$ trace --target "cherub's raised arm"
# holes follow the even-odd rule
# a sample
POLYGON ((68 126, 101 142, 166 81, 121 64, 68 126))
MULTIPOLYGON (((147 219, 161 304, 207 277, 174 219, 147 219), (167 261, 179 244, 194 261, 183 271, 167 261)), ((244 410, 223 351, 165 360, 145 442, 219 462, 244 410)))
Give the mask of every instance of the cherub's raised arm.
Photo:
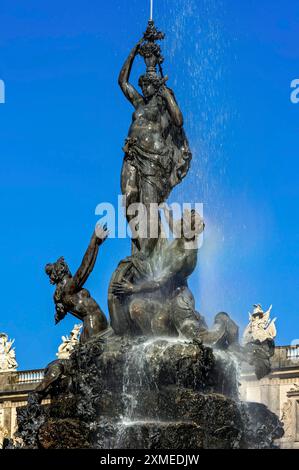
POLYGON ((107 239, 108 233, 106 226, 104 227, 98 226, 96 230, 93 234, 90 242, 82 261, 80 266, 73 278, 74 289, 82 288, 89 276, 93 270, 98 254, 100 245, 107 239))
POLYGON ((133 63, 140 47, 140 46, 144 40, 142 38, 132 50, 121 70, 119 77, 118 82, 124 94, 128 100, 132 103, 134 107, 137 107, 139 103, 143 101, 143 98, 134 87, 134 86, 129 83, 130 76, 132 68, 133 63))

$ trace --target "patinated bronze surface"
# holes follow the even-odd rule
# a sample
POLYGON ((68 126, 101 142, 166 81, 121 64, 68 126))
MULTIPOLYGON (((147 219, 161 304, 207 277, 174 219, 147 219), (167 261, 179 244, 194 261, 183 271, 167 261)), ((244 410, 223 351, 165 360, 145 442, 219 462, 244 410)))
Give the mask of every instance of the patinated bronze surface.
MULTIPOLYGON (((166 86, 167 77, 163 76, 161 65, 163 61, 157 40, 163 39, 164 35, 156 30, 153 22, 149 22, 148 28, 143 37, 132 50, 125 63, 120 73, 119 84, 124 94, 135 109, 124 149, 125 154, 121 178, 121 190, 126 199, 127 210, 132 203, 142 203, 146 205, 149 213, 149 205, 155 203, 159 204, 165 201, 174 186, 181 182, 188 172, 192 156, 183 127, 183 116, 172 90, 166 86), (141 95, 130 82, 131 71, 135 59, 138 54, 144 57, 147 68, 145 74, 140 77, 139 82, 142 91, 141 95), (156 72, 159 65, 160 73, 156 72)), ((137 248, 149 254, 155 243, 151 238, 136 241, 137 248)), ((148 232, 149 234, 150 219, 148 215, 148 232)), ((131 217, 127 212, 127 217, 130 222, 131 217)))
MULTIPOLYGON (((204 326, 204 320, 196 313, 194 298, 188 286, 188 278, 193 272, 197 263, 198 246, 195 239, 187 240, 182 236, 171 242, 161 238, 148 258, 141 255, 135 255, 125 260, 120 264, 110 287, 109 293, 111 324, 118 334, 125 334, 132 326, 131 333, 139 332, 144 335, 171 336, 184 335, 189 338, 196 337, 204 326), (116 309, 114 304, 116 299, 116 309)), ((203 219, 193 211, 192 218, 197 239, 204 228, 203 219)))
MULTIPOLYGON (((160 226, 159 237, 134 240, 135 246, 131 256, 121 262, 112 277, 109 289, 108 299, 111 325, 116 334, 181 336, 200 339, 212 346, 227 349, 231 347, 237 350, 239 331, 237 326, 226 313, 221 313, 216 316, 213 328, 209 332, 203 318, 196 312, 194 296, 188 287, 188 279, 196 268, 198 251, 196 239, 204 229, 203 220, 194 212, 192 222, 196 228, 191 250, 182 229, 180 234, 176 233, 177 239, 171 243, 162 238, 160 226)), ((119 84, 123 92, 135 109, 127 141, 124 148, 125 154, 121 182, 122 191, 126 198, 127 211, 131 203, 143 203, 147 208, 148 235, 153 219, 150 205, 163 203, 169 195, 172 188, 181 182, 188 172, 192 156, 183 127, 183 116, 172 90, 165 85, 168 78, 164 76, 162 68, 163 58, 158 41, 164 39, 164 34, 157 30, 151 20, 143 37, 131 51, 120 73, 119 84), (137 55, 144 57, 147 72, 138 79, 142 94, 138 92, 130 82, 132 66, 137 55)), ((165 209, 165 214, 171 229, 175 229, 175 223, 171 213, 165 209)), ((183 216, 178 228, 183 228, 185 221, 183 216)), ((126 215, 130 222, 130 214, 126 215)))
POLYGON ((83 343, 107 328, 108 323, 105 315, 97 303, 91 296, 88 290, 83 287, 91 273, 94 267, 99 252, 99 248, 104 242, 109 234, 104 226, 102 229, 98 229, 96 233, 94 232, 81 264, 75 275, 72 275, 64 258, 59 258, 54 264, 47 264, 45 270, 50 279, 51 284, 56 285, 54 299, 56 310, 55 319, 56 323, 60 322, 68 312, 83 321, 83 329, 80 340, 83 343))

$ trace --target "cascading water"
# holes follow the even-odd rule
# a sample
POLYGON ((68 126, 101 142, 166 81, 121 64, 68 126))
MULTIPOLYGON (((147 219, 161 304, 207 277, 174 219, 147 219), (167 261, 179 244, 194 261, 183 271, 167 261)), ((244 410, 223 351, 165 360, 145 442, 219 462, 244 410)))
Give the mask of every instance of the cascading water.
POLYGON ((166 353, 172 346, 188 344, 185 339, 173 338, 156 337, 147 339, 133 346, 131 350, 127 352, 124 366, 122 398, 123 402, 123 413, 121 420, 118 424, 118 430, 116 440, 116 446, 122 448, 123 443, 127 438, 127 429, 135 425, 141 427, 146 425, 157 426, 166 425, 171 423, 171 421, 160 420, 162 418, 154 414, 152 410, 147 409, 146 403, 144 400, 144 394, 154 389, 159 390, 159 371, 155 376, 155 364, 162 362, 166 353))
POLYGON ((219 392, 225 395, 233 396, 237 401, 239 398, 239 386, 241 379, 241 369, 240 362, 233 352, 226 351, 215 349, 213 351, 218 367, 219 374, 218 378, 219 388, 219 392))
MULTIPOLYGON (((177 418, 167 419, 153 409, 148 407, 148 394, 160 393, 161 383, 161 364, 168 364, 168 356, 177 354, 183 358, 187 350, 192 347, 192 342, 182 338, 156 337, 138 341, 126 354, 123 372, 123 385, 122 392, 123 412, 121 418, 116 427, 117 431, 112 447, 123 448, 124 444, 130 440, 130 433, 135 427, 137 440, 143 441, 142 430, 146 427, 157 429, 177 423, 177 418)), ((213 350, 216 361, 218 373, 218 392, 227 395, 232 395, 237 398, 239 367, 236 357, 231 353, 225 351, 213 350)), ((190 367, 190 375, 192 379, 188 386, 195 390, 199 388, 196 375, 192 375, 192 370, 190 367)), ((179 374, 172 375, 174 387, 186 386, 181 380, 179 374)), ((186 419, 184 424, 193 424, 186 419)))

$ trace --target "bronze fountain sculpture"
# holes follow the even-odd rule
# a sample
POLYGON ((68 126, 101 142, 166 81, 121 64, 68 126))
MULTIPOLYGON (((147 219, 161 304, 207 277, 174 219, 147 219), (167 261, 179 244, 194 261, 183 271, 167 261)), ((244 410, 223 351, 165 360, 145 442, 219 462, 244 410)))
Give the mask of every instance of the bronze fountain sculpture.
POLYGON ((151 19, 143 37, 132 50, 120 73, 118 84, 135 109, 124 151, 121 185, 128 223, 132 221, 131 204, 143 204, 146 214, 146 236, 139 235, 133 239, 131 255, 120 262, 111 279, 108 296, 110 325, 96 302, 83 287, 95 264, 99 249, 108 236, 106 227, 97 227, 78 271, 73 277, 63 258, 46 266, 46 271, 56 288, 54 299, 56 310, 55 321, 59 322, 69 312, 83 321, 83 331, 80 343, 68 360, 56 360, 47 367, 44 380, 30 397, 27 406, 18 412, 18 435, 24 448, 146 448, 150 449, 259 448, 274 447, 274 440, 282 436, 282 428, 277 417, 262 405, 241 403, 239 399, 238 362, 246 361, 252 364, 259 378, 269 373, 274 341, 252 341, 242 346, 238 342, 239 328, 225 312, 217 314, 213 327, 208 329, 205 320, 196 310, 194 297, 188 285, 188 279, 196 267, 198 256, 198 238, 204 230, 204 221, 195 211, 185 212, 180 220, 174 222, 172 213, 164 207, 166 218, 175 236, 173 240, 165 239, 159 211, 175 186, 182 182, 188 173, 192 157, 183 126, 183 116, 172 90, 166 86, 167 79, 162 70, 163 59, 158 41, 164 38, 151 19), (145 59, 146 73, 139 78, 142 95, 130 83, 131 68, 138 53, 145 59), (158 220, 158 236, 150 237, 153 221, 158 220), (51 398, 51 405, 41 404, 44 397, 51 398), (153 203, 156 214, 152 214, 153 203))
MULTIPOLYGON (((163 59, 160 46, 155 42, 164 38, 164 34, 156 30, 153 21, 150 21, 143 37, 132 50, 120 73, 119 84, 125 96, 131 103, 135 110, 129 132, 124 149, 125 155, 121 178, 121 190, 126 199, 126 208, 135 203, 143 203, 149 211, 150 204, 160 204, 165 201, 174 187, 181 182, 188 172, 192 156, 183 127, 183 116, 172 90, 166 86, 167 77, 163 76, 162 67, 163 59), (137 54, 143 56, 146 64, 146 73, 139 78, 139 84, 142 90, 142 96, 129 81, 132 67, 137 54), (160 75, 156 72, 159 65, 160 75)), ((146 236, 146 238, 137 242, 138 249, 149 253, 156 240, 146 236)), ((131 218, 127 213, 128 222, 131 218)), ((150 216, 147 221, 150 225, 150 216)))
POLYGON ((92 271, 96 262, 100 245, 104 243, 108 235, 106 227, 98 227, 97 232, 93 233, 91 240, 83 259, 81 265, 73 277, 64 258, 59 258, 55 263, 47 264, 45 270, 50 279, 51 284, 57 285, 55 292, 54 301, 56 310, 55 319, 56 324, 63 320, 68 312, 69 312, 77 318, 83 321, 83 330, 79 340, 83 343, 87 341, 96 334, 100 333, 106 329, 108 325, 107 319, 103 312, 87 290, 83 287, 92 271))

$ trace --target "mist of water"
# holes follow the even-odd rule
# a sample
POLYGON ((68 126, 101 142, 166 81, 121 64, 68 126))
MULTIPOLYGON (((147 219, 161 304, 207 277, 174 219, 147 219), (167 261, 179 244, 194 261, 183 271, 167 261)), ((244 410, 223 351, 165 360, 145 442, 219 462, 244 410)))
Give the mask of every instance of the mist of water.
POLYGON ((230 127, 234 112, 231 107, 231 101, 227 95, 225 84, 230 74, 227 65, 230 52, 230 44, 225 33, 225 5, 223 0, 166 0, 161 4, 157 3, 155 17, 157 25, 167 33, 163 46, 165 58, 165 73, 169 75, 169 86, 173 88, 184 114, 186 131, 189 139, 193 155, 191 170, 184 182, 173 191, 171 200, 181 202, 204 202, 204 216, 206 223, 206 229, 204 237, 204 244, 201 250, 198 271, 198 292, 195 292, 200 310, 205 314, 214 315, 215 285, 222 284, 217 275, 220 255, 225 250, 226 230, 232 217, 231 208, 227 206, 223 188, 227 187, 227 172, 228 156, 225 149, 226 142, 231 131, 230 127))

